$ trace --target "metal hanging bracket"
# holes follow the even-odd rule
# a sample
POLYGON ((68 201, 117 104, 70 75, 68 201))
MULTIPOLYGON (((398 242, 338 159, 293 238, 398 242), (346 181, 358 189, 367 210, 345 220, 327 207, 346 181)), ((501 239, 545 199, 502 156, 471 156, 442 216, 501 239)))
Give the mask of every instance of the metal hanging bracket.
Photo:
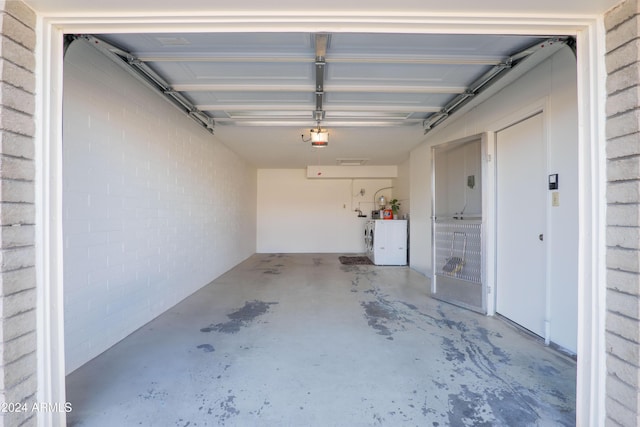
POLYGON ((167 99, 189 117, 213 135, 215 126, 215 120, 204 112, 200 110, 183 95, 179 92, 175 91, 164 79, 151 69, 146 63, 127 51, 91 35, 74 35, 74 40, 82 39, 119 65, 125 70, 167 99))

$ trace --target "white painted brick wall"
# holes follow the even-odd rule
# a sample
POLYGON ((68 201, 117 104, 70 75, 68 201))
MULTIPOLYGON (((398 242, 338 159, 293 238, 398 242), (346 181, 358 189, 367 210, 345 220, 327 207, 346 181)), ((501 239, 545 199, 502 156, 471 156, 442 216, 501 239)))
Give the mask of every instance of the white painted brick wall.
MULTIPOLYGON (((634 364, 628 362, 635 360, 639 360, 640 354, 640 345, 631 341, 625 339, 617 335, 607 331, 607 350, 609 354, 609 358, 616 357, 628 363, 632 367, 636 366, 634 364)), ((630 405, 629 410, 634 410, 630 405)))
MULTIPOLYGON (((638 405, 637 390, 636 388, 622 381, 618 378, 609 374, 607 382, 607 395, 613 400, 620 402, 631 402, 635 405, 638 405)), ((628 424, 628 426, 637 426, 636 422, 631 424, 628 424)), ((627 425, 623 426, 627 427, 627 425)))
POLYGON ((634 85, 633 87, 627 88, 609 96, 606 103, 606 115, 611 116, 628 111, 635 108, 638 104, 638 101, 640 97, 640 87, 634 85))
POLYGON ((622 405, 615 400, 609 397, 606 400, 607 413, 609 417, 608 425, 631 426, 635 424, 635 413, 622 405), (612 424, 613 421, 616 424, 612 424))
POLYGON ((630 249, 640 249, 640 229, 636 227, 618 227, 610 226, 607 231, 607 245, 630 249))
POLYGON ((610 205, 607 209, 607 224, 610 226, 614 226, 618 225, 623 226, 640 226, 640 214, 636 205, 610 205))
POLYGON ((608 273, 608 287, 612 290, 632 295, 640 296, 640 288, 638 287, 639 279, 639 273, 628 272, 619 270, 610 270, 608 273))
POLYGON ((66 364, 69 373, 255 252, 257 176, 254 169, 170 104, 148 89, 90 46, 78 41, 71 45, 65 58, 63 200, 66 364))
POLYGON ((640 39, 628 39, 626 43, 612 50, 607 52, 606 65, 607 73, 611 73, 614 71, 629 65, 633 64, 636 60, 640 46, 640 39))
MULTIPOLYGON (((613 305, 607 315, 607 329, 608 331, 632 342, 636 341, 639 329, 637 320, 626 316, 626 312, 623 316, 615 312, 621 308, 619 307, 613 307, 613 305)), ((611 292, 608 294, 616 294, 611 292)))
MULTIPOLYGON (((35 101, 34 51, 36 41, 34 12, 19 1, 1 1, 0 6, 0 321, 0 402, 30 403, 34 401, 37 388, 36 363, 36 311, 34 229, 35 208, 34 173, 34 138, 35 126, 33 117, 35 101)), ((0 414, 0 426, 31 426, 36 424, 36 418, 32 412, 0 414)))
POLYGON ((618 182, 610 182, 607 187, 607 202, 610 204, 623 204, 627 203, 632 204, 637 204, 640 200, 640 182, 636 181, 622 181, 618 182))
POLYGON ((631 40, 637 38, 638 25, 640 25, 640 21, 638 16, 634 16, 635 12, 631 12, 623 14, 629 18, 622 23, 616 22, 611 22, 608 24, 610 29, 607 35, 606 42, 606 49, 608 53, 627 44, 631 40))
POLYGON ((606 404, 607 426, 623 426, 640 425, 640 204, 640 89, 640 4, 638 0, 626 0, 605 15, 606 39, 606 66, 608 74, 607 85, 608 96, 606 109, 607 119, 607 204, 607 305, 606 334, 607 366, 606 404))
POLYGON ((640 266, 640 255, 637 250, 614 247, 609 247, 607 255, 607 265, 608 269, 636 272, 640 266))
POLYGON ((607 139, 612 139, 618 137, 636 133, 640 128, 640 110, 631 110, 619 115, 612 116, 607 119, 606 134, 607 139))
POLYGON ((637 154, 640 150, 640 139, 636 134, 633 134, 614 139, 609 141, 607 145, 607 158, 613 159, 628 156, 632 156, 637 154))
POLYGON ((608 163, 607 174, 609 182, 628 180, 638 180, 640 177, 640 157, 636 156, 633 157, 617 159, 611 159, 608 163))
POLYGON ((637 72, 634 67, 625 67, 614 71, 610 73, 606 84, 607 92, 611 94, 630 87, 633 86, 637 78, 636 73, 637 72))
POLYGON ((637 294, 629 294, 622 292, 610 292, 608 296, 608 302, 610 306, 609 312, 623 315, 626 318, 631 320, 637 324, 640 319, 640 299, 637 294))

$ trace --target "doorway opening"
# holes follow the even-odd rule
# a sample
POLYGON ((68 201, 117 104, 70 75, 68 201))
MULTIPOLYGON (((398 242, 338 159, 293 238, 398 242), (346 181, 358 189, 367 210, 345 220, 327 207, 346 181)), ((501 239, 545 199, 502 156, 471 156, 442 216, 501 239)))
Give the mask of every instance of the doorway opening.
POLYGON ((486 181, 482 158, 486 156, 486 139, 482 135, 478 135, 434 147, 432 154, 432 174, 433 178, 432 195, 432 213, 433 269, 432 296, 483 313, 487 313, 487 291, 485 277, 485 265, 486 261, 484 231, 485 227, 483 213, 487 210, 483 205, 483 188, 486 181))
MULTIPOLYGON (((40 105, 44 126, 39 139, 38 157, 39 169, 38 185, 43 206, 39 206, 38 219, 42 227, 38 237, 41 249, 39 256, 39 283, 48 285, 40 287, 40 306, 46 307, 40 316, 39 335, 40 382, 47 385, 41 391, 42 401, 64 401, 64 353, 64 338, 62 332, 62 236, 60 232, 60 180, 62 168, 60 160, 61 141, 60 96, 62 39, 65 32, 86 31, 88 25, 93 32, 114 30, 117 19, 106 24, 90 20, 80 23, 62 18, 47 18, 42 22, 44 40, 42 44, 41 79, 39 91, 44 97, 40 105)), ((603 319, 598 300, 598 281, 602 246, 599 240, 601 224, 598 208, 599 192, 598 167, 603 161, 597 148, 599 129, 597 119, 600 105, 597 98, 599 77, 602 73, 597 54, 597 23, 581 21, 559 23, 555 20, 551 28, 530 22, 523 18, 521 22, 515 19, 508 26, 473 18, 468 21, 487 32, 521 32, 523 23, 530 25, 531 33, 557 31, 561 25, 569 32, 574 32, 576 27, 581 28, 578 34, 580 82, 580 127, 587 130, 580 135, 582 149, 579 160, 581 166, 580 208, 588 212, 580 218, 580 228, 587 237, 582 243, 580 253, 581 277, 588 286, 580 301, 581 317, 595 319, 591 322, 581 322, 580 349, 602 349, 602 338, 599 333, 603 319)), ((601 386, 598 378, 592 378, 589 372, 600 372, 602 359, 600 352, 590 353, 590 357, 581 360, 585 367, 581 371, 584 377, 578 381, 585 389, 578 394, 585 400, 579 403, 582 413, 577 419, 596 418, 599 405, 593 399, 599 399, 601 386)), ((235 26, 237 30, 246 30, 258 27, 291 31, 293 24, 272 21, 268 22, 242 21, 229 24, 225 29, 235 26)), ((380 32, 402 29, 406 23, 386 22, 377 17, 376 27, 380 32)), ((452 32, 463 28, 468 32, 468 24, 457 18, 457 24, 443 21, 440 27, 452 32)), ((183 22, 174 22, 172 28, 192 29, 199 26, 183 22)), ((145 27, 148 23, 131 24, 130 19, 127 24, 131 29, 145 27)), ((422 31, 429 31, 430 22, 422 24, 422 31)), ((334 29, 344 29, 345 24, 342 20, 334 29)), ((357 29, 360 24, 354 23, 352 28, 357 29)), ((54 415, 41 414, 41 418, 54 415)))

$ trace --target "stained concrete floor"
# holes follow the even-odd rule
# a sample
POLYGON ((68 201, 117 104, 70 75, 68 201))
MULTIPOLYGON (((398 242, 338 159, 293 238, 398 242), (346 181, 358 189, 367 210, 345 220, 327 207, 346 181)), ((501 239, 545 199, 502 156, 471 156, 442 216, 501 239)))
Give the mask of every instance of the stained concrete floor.
POLYGON ((406 267, 342 266, 336 254, 257 254, 114 346, 67 377, 67 399, 74 407, 68 418, 69 426, 378 426, 575 426, 575 363, 498 319, 485 316, 428 298, 428 280, 406 267))

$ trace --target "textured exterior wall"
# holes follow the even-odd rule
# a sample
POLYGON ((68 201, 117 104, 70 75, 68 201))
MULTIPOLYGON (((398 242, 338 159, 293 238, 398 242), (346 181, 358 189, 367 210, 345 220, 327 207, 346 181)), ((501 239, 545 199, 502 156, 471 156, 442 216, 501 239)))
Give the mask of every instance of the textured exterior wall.
MULTIPOLYGON (((36 15, 20 1, 0 1, 0 319, 0 400, 8 403, 17 402, 30 406, 35 402, 37 385, 36 344, 35 238, 34 227, 35 214, 34 149, 35 59, 34 52, 36 41, 35 31, 36 15)), ((29 411, 0 413, 0 426, 36 425, 35 413, 29 411)))
POLYGON ((150 90, 108 58, 83 41, 75 41, 67 51, 64 64, 63 177, 64 288, 65 314, 65 356, 67 371, 71 372, 254 253, 256 248, 256 170, 155 92, 150 90))
POLYGON ((606 132, 607 140, 607 302, 606 337, 607 361, 607 388, 606 409, 608 426, 625 426, 640 425, 640 233, 640 2, 636 0, 627 0, 605 15, 606 36, 607 100, 606 110, 607 118, 606 132))

